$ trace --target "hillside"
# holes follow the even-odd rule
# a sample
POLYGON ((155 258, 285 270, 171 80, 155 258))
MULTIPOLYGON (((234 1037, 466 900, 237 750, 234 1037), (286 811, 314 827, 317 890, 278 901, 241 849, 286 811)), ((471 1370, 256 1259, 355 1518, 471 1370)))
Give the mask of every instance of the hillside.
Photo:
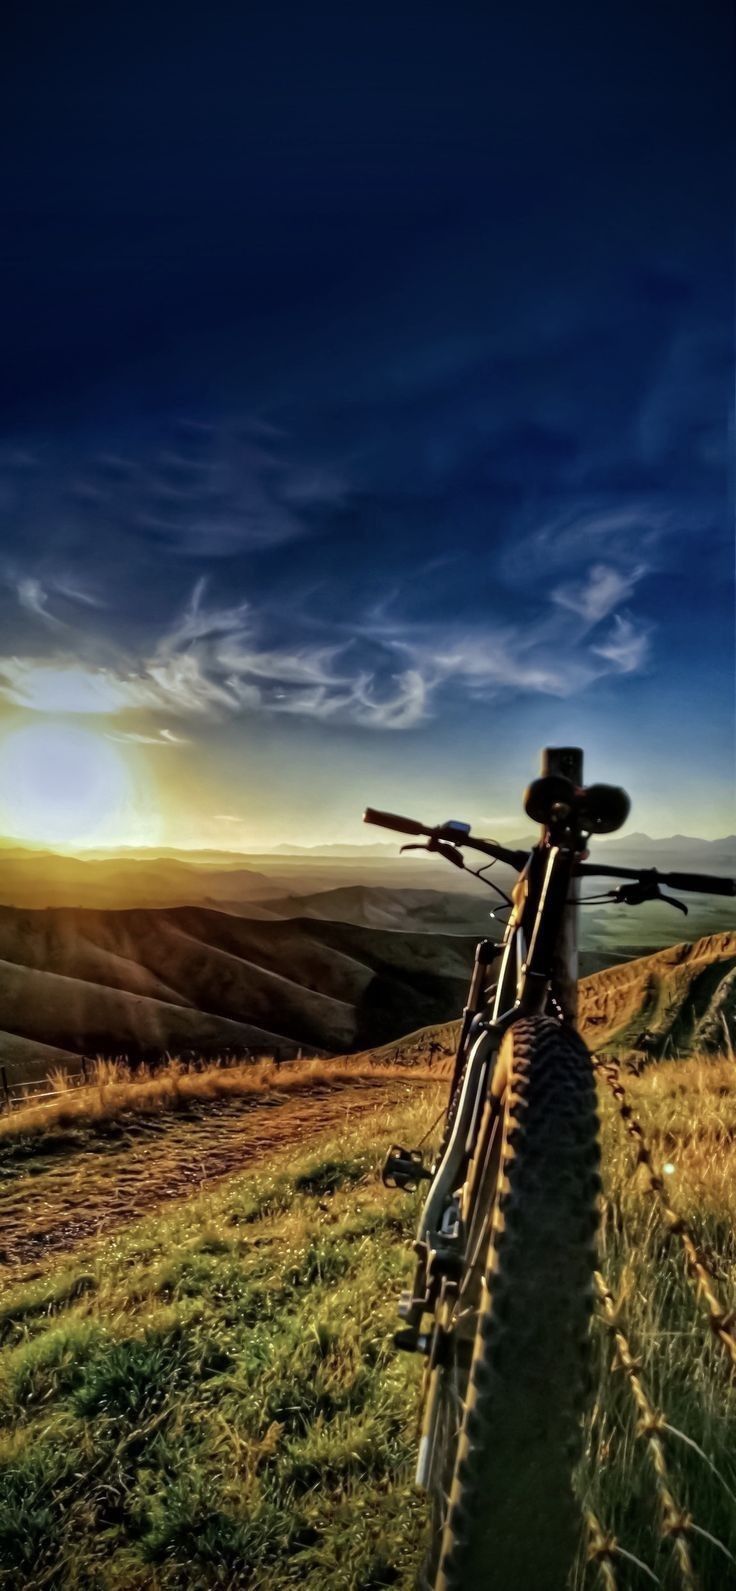
MULTIPOLYGON (((143 1053, 192 1048, 206 1052, 230 1047, 293 1053, 298 1045, 335 1052, 384 1042, 408 1030, 447 1019, 461 1009, 475 940, 450 934, 404 933, 305 919, 260 922, 198 907, 104 912, 60 908, 31 912, 2 907, 0 911, 0 975, 2 979, 2 1027, 12 1042, 0 1045, 10 1078, 28 1075, 33 1044, 72 1053, 143 1053)), ((42 1050, 30 1070, 46 1071, 48 1051, 42 1050)))
MULTIPOLYGON (((11 1081, 42 1074, 80 1054, 154 1055, 191 1049, 207 1054, 227 1049, 292 1055, 299 1046, 310 1052, 337 1053, 390 1044, 408 1031, 453 1021, 462 1008, 477 934, 486 926, 482 915, 472 934, 456 932, 464 916, 453 917, 453 897, 418 892, 367 891, 373 914, 372 927, 348 919, 366 904, 360 888, 341 891, 328 904, 347 913, 344 921, 308 916, 260 920, 194 906, 157 910, 98 911, 68 908, 28 911, 0 906, 0 973, 3 993, 0 1059, 11 1081)), ((616 952, 583 952, 581 994, 581 1019, 588 1041, 598 1046, 612 1041, 632 1048, 644 1030, 655 1033, 654 1050, 688 1054, 694 1043, 708 1050, 724 1047, 724 1021, 732 1023, 736 1001, 736 932, 724 932, 624 962, 616 952)))
MULTIPOLYGON (((452 933, 499 934, 490 916, 494 901, 486 890, 478 889, 472 894, 400 886, 350 884, 304 894, 299 901, 299 915, 328 921, 352 923, 359 926, 415 931, 435 931, 439 929, 452 933)), ((290 916, 294 914, 289 897, 269 899, 269 910, 276 915, 290 916)), ((251 915, 246 905, 242 915, 251 915)))
MULTIPOLYGON (((595 970, 580 979, 578 1025, 591 1050, 635 1051, 644 1056, 678 1058, 722 1053, 736 1047, 736 932, 722 932, 692 943, 681 943, 648 955, 595 970)), ((425 1049, 433 1042, 450 1051, 456 1043, 458 1023, 453 1021, 426 1029, 403 1040, 397 1050, 406 1054, 425 1049)), ((391 1059, 398 1047, 390 1043, 377 1052, 378 1059, 391 1059)))
POLYGON ((635 1048, 643 1033, 650 1036, 645 1042, 650 1053, 680 1055, 701 1051, 722 1050, 736 1040, 736 932, 726 932, 705 937, 692 944, 679 944, 608 969, 580 981, 580 1027, 591 1047, 635 1048))
MULTIPOLYGON (((106 909, 122 906, 162 907, 198 903, 223 906, 264 903, 272 896, 284 896, 284 882, 272 880, 241 858, 198 863, 179 857, 126 857, 87 859, 48 852, 17 851, 0 852, 0 903, 33 909, 56 906, 73 906, 106 909)), ((288 907, 292 912, 297 902, 288 900, 288 907)))

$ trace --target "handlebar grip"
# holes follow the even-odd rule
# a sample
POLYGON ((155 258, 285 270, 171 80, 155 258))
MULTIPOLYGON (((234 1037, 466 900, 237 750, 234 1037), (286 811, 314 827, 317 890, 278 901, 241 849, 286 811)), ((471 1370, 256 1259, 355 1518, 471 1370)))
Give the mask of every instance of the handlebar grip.
POLYGON ((695 892, 733 897, 736 893, 736 881, 730 878, 684 873, 672 872, 659 875, 659 881, 672 888, 695 892))
POLYGON ((429 832, 424 826, 415 820, 398 815, 370 808, 366 808, 363 817, 364 822, 373 824, 402 833, 412 835, 421 835, 429 832))

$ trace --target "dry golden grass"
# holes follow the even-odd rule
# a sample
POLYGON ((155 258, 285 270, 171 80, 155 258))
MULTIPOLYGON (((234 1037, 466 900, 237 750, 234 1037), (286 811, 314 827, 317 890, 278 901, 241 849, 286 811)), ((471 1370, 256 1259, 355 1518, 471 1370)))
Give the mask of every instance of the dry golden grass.
MULTIPOLYGON (((132 1073, 124 1063, 99 1058, 90 1070, 88 1083, 74 1084, 62 1070, 52 1072, 48 1080, 56 1096, 34 1104, 32 1096, 0 1119, 0 1144, 21 1137, 41 1138, 53 1129, 85 1126, 137 1114, 146 1115, 186 1108, 190 1104, 241 1098, 266 1099, 302 1092, 379 1083, 388 1078, 407 1078, 407 1067, 388 1061, 371 1060, 364 1056, 278 1063, 271 1059, 234 1066, 211 1065, 201 1072, 190 1072, 174 1057, 162 1071, 132 1073)), ((412 1076, 434 1074, 412 1067, 412 1076)))
MULTIPOLYGON (((700 1591, 732 1591, 736 1584, 736 1386, 728 1352, 710 1327, 707 1299, 677 1231, 672 1229, 646 1166, 637 1163, 637 1146, 626 1132, 615 1102, 601 1077, 602 1159, 604 1190, 599 1265, 614 1298, 616 1328, 623 1333, 656 1416, 669 1488, 687 1526, 685 1540, 700 1591)), ((666 1203, 687 1223, 711 1279, 712 1291, 728 1317, 736 1298, 736 1068, 729 1056, 650 1065, 637 1077, 622 1077, 629 1103, 642 1128, 666 1203)), ((624 1554, 633 1553, 668 1590, 689 1584, 678 1571, 676 1537, 667 1531, 647 1430, 609 1326, 597 1319, 594 1329, 597 1369, 595 1402, 586 1426, 586 1453, 581 1476, 582 1495, 620 1545, 613 1556, 618 1586, 644 1584, 640 1569, 633 1576, 624 1554)), ((597 1585, 590 1568, 581 1564, 576 1587, 597 1585)))

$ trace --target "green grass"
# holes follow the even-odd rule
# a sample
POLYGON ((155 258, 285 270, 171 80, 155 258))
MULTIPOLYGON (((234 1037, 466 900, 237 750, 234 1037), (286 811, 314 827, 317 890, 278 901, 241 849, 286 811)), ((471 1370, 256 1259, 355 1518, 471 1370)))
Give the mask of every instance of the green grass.
MULTIPOLYGON (((271 1163, 87 1246, 6 1292, 0 1312, 0 1584, 10 1588, 52 1586, 131 1591, 253 1586, 338 1591, 413 1587, 422 1549, 425 1507, 411 1484, 421 1366, 391 1349, 396 1295, 409 1276, 417 1200, 384 1191, 376 1171, 388 1139, 415 1142, 435 1116, 441 1092, 425 1087, 419 1099, 363 1116, 357 1125, 271 1163)), ((665 1235, 640 1171, 632 1181, 630 1148, 603 1095, 604 1203, 602 1265, 652 1399, 675 1428, 702 1449, 721 1477, 679 1436, 663 1434, 672 1490, 697 1523, 735 1552, 736 1436, 734 1379, 687 1281, 677 1243, 665 1235)), ((736 1298, 736 1066, 687 1064, 657 1067, 631 1085, 632 1099, 650 1131, 655 1158, 676 1168, 666 1177, 671 1199, 694 1223, 725 1302, 736 1298)), ((610 1371, 611 1334, 595 1325, 596 1387, 580 1484, 602 1523, 669 1588, 679 1586, 669 1543, 660 1541, 652 1473, 624 1375, 610 1371)), ((736 1567, 697 1534, 691 1548, 703 1591, 736 1587, 736 1567)), ((621 1557, 615 1567, 621 1589, 648 1584, 640 1571, 621 1557)), ((580 1570, 577 1585, 595 1586, 597 1570, 580 1570)))
MULTIPOLYGON (((412 1201, 397 1202, 378 1183, 374 1169, 390 1128, 384 1109, 358 1128, 293 1159, 288 1169, 233 1178, 216 1190, 133 1227, 6 1294, 0 1315, 4 1349, 0 1374, 0 1564, 8 1586, 52 1584, 103 1588, 241 1586, 410 1587, 419 1546, 422 1512, 409 1483, 417 1400, 417 1369, 390 1350, 396 1294, 403 1282, 415 1213, 412 1201)), ((409 1114, 430 1121, 436 1096, 409 1114)))

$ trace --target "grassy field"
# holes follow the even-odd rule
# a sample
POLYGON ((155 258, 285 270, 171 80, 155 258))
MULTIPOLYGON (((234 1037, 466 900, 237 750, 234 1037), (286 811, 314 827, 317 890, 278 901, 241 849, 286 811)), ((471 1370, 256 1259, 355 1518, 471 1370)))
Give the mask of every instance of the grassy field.
MULTIPOLYGON (((416 1200, 384 1191, 376 1173, 387 1139, 415 1142, 430 1126, 442 1100, 442 1087, 417 1078, 398 1086, 398 1096, 302 1146, 273 1153, 264 1165, 172 1205, 8 1281, 0 1315, 3 1349, 0 1377, 0 1584, 6 1587, 96 1587, 101 1591, 252 1586, 340 1591, 413 1586, 422 1550, 424 1505, 411 1486, 420 1366, 391 1349, 396 1294, 410 1273, 416 1200)), ((667 1234, 647 1185, 646 1167, 631 1175, 633 1149, 602 1083, 605 1194, 601 1264, 640 1376, 668 1426, 660 1435, 673 1498, 698 1528, 684 1535, 701 1591, 736 1587, 736 1566, 703 1530, 736 1558, 736 1392, 728 1361, 685 1274, 679 1239, 667 1234)), ((663 1065, 626 1084, 647 1132, 671 1202, 692 1221, 724 1303, 736 1297, 736 1065, 717 1062, 663 1065)), ((580 1481, 581 1496, 624 1549, 611 1559, 618 1588, 687 1585, 674 1536, 664 1536, 650 1451, 624 1370, 610 1370, 614 1342, 608 1325, 595 1323, 596 1390, 580 1481)), ((581 1547, 576 1586, 606 1584, 581 1547)))

